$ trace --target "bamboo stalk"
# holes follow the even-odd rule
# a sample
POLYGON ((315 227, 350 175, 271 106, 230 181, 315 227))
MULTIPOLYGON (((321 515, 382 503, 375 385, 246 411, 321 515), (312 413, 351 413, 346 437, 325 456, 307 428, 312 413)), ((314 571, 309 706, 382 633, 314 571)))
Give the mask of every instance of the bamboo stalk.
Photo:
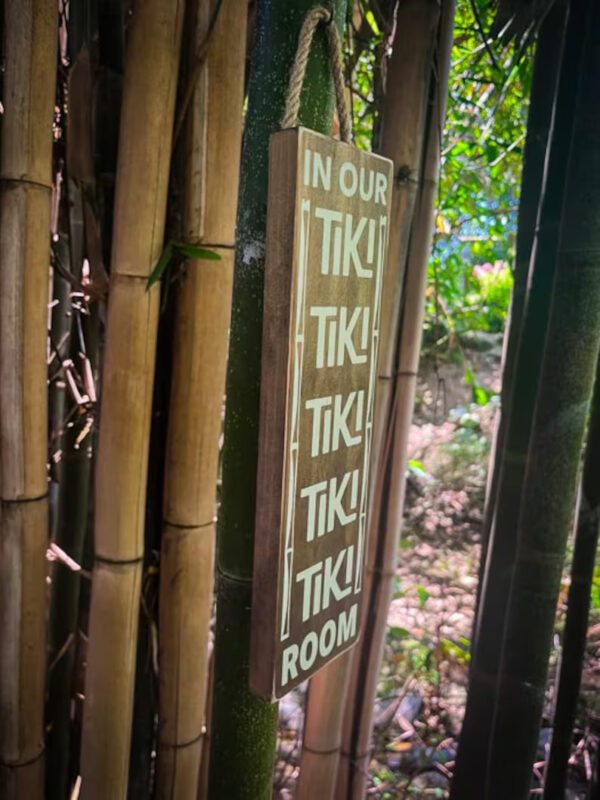
POLYGON ((566 22, 566 2, 555 2, 540 27, 535 54, 520 193, 513 286, 509 319, 505 335, 502 370, 501 401, 502 411, 495 431, 490 455, 484 515, 476 616, 478 612, 488 546, 497 498, 500 468, 506 434, 507 419, 510 415, 510 404, 520 337, 532 277, 530 273, 531 255, 536 235, 536 227, 544 183, 544 170, 552 126, 566 22))
POLYGON ((3 10, 3 112, 0 158, 0 422, 0 710, 0 797, 43 797, 43 726, 45 651, 45 556, 48 532, 47 471, 47 382, 46 351, 52 179, 51 158, 58 15, 53 0, 6 0, 3 10))
MULTIPOLYGON (((422 161, 430 75, 440 11, 440 0, 410 0, 400 4, 397 13, 393 50, 387 72, 387 80, 381 115, 380 154, 393 160, 395 177, 392 199, 391 219, 395 222, 390 227, 388 258, 382 293, 381 323, 381 343, 378 359, 378 380, 371 460, 374 471, 382 467, 384 441, 387 431, 393 386, 394 369, 397 352, 400 312, 410 231, 418 190, 422 161)), ((378 482, 376 477, 372 483, 372 495, 378 482)))
MULTIPOLYGON (((56 534, 59 496, 59 487, 62 477, 61 455, 64 444, 64 428, 66 401, 65 385, 60 374, 60 365, 68 353, 71 315, 70 283, 53 268, 51 277, 52 293, 52 303, 50 325, 50 341, 56 348, 56 354, 51 353, 49 358, 50 364, 48 390, 48 422, 50 477, 49 486, 49 534, 52 539, 56 534)), ((55 235, 54 252, 62 262, 68 261, 68 237, 65 233, 64 217, 55 231, 51 232, 55 235)), ((59 185, 55 191, 60 195, 64 190, 61 177, 56 181, 59 185)))
MULTIPOLYGON (((145 513, 143 574, 137 640, 130 759, 127 800, 145 800, 153 794, 156 772, 156 753, 158 741, 158 711, 159 679, 158 656, 159 589, 159 555, 161 545, 164 472, 172 365, 174 310, 173 294, 168 283, 164 281, 161 290, 161 311, 159 319, 154 373, 157 377, 153 390, 149 444, 145 513)), ((180 209, 176 200, 181 189, 177 167, 177 155, 174 153, 169 186, 165 241, 182 239, 176 220, 180 209)))
MULTIPOLYGON (((410 226, 413 214, 421 165, 429 80, 440 5, 437 0, 413 0, 399 5, 392 54, 387 73, 387 90, 383 102, 380 153, 393 160, 396 178, 393 189, 388 263, 382 295, 381 346, 378 359, 378 386, 371 461, 374 478, 372 482, 372 496, 378 494, 376 489, 382 458, 382 447, 388 421, 401 298, 410 226)), ((315 791, 323 798, 331 797, 334 790, 340 754, 343 711, 353 653, 341 656, 312 678, 307 700, 300 776, 297 788, 297 800, 312 797, 315 791)))
POLYGON ((518 530, 517 560, 511 583, 486 782, 487 797, 525 800, 529 797, 532 764, 535 759, 565 550, 575 504, 581 452, 600 347, 600 143, 600 110, 590 99, 600 80, 600 5, 584 0, 571 6, 572 16, 581 8, 586 36, 579 42, 583 53, 579 80, 571 87, 577 98, 574 130, 567 172, 554 291, 532 432, 529 447, 518 530))
MULTIPOLYGON (((314 3, 309 0, 259 0, 257 14, 242 161, 235 264, 223 460, 223 482, 217 553, 217 616, 209 797, 216 798, 259 800, 271 797, 278 708, 251 694, 248 679, 256 484, 262 332, 262 313, 269 135, 277 129, 283 114, 288 79, 302 22, 314 3), (231 752, 236 758, 236 770, 231 770, 231 752)), ((312 48, 302 95, 300 122, 318 131, 331 133, 333 97, 325 35, 318 29, 312 48)), ((346 9, 346 0, 332 2, 336 23, 342 28, 346 9)))
POLYGON ((452 800, 480 800, 485 775, 502 643, 502 629, 505 619, 510 584, 517 546, 517 524, 521 501, 526 459, 539 384, 557 260, 558 237, 567 161, 572 135, 575 100, 573 77, 579 74, 582 35, 585 29, 585 18, 580 6, 571 8, 567 25, 549 147, 546 158, 545 178, 530 268, 531 280, 515 363, 508 417, 499 475, 494 520, 489 540, 481 599, 473 638, 477 645, 472 654, 468 695, 451 790, 452 800))
POLYGON ((147 279, 162 250, 174 107, 184 2, 164 3, 159 0, 148 0, 136 5, 129 27, 119 145, 111 273, 95 495, 95 548, 81 760, 82 780, 81 796, 84 800, 125 797, 127 788, 136 645, 143 550, 144 515, 151 405, 159 298, 158 284, 147 290, 147 279))
POLYGON ((332 797, 335 789, 342 744, 342 727, 344 715, 344 702, 348 687, 353 655, 349 652, 342 655, 314 676, 310 681, 306 702, 300 770, 296 793, 297 800, 306 800, 317 795, 325 800, 332 797))
POLYGON ((589 792, 586 800, 600 800, 600 748, 597 748, 595 756, 595 762, 593 766, 591 784, 589 788, 589 792))
POLYGON ((453 33, 454 0, 445 0, 442 5, 430 92, 431 102, 428 119, 422 172, 408 251, 393 399, 391 403, 389 451, 386 455, 386 468, 378 482, 378 494, 373 500, 377 513, 371 523, 371 540, 367 555, 362 637, 354 657, 353 671, 344 724, 342 753, 336 797, 362 798, 366 790, 374 704, 386 632, 388 610, 392 597, 404 499, 406 459, 409 431, 412 418, 421 340, 428 261, 430 256, 440 164, 441 137, 444 124, 453 33))
POLYGON ((600 451, 600 370, 597 366, 581 487, 581 496, 576 531, 564 632, 562 638, 562 654, 556 690, 556 702, 550 751, 546 767, 544 785, 544 800, 564 800, 567 787, 567 773, 580 688, 589 617, 592 583, 597 554, 600 525, 600 484, 599 479, 600 451))
MULTIPOLYGON (((123 65, 123 0, 106 0, 99 6, 91 0, 70 5, 66 44, 71 62, 67 140, 67 180, 68 191, 70 271, 79 278, 86 255, 90 266, 89 282, 86 286, 88 314, 80 314, 81 327, 73 327, 73 337, 83 341, 95 389, 96 400, 100 392, 104 327, 99 324, 105 308, 107 281, 104 265, 110 265, 110 255, 123 65), (73 79, 72 70, 77 61, 79 74, 73 79), (93 75, 85 76, 90 65, 93 75)), ((80 752, 91 582, 58 567, 52 580, 52 604, 63 608, 51 608, 58 630, 54 641, 63 643, 70 632, 75 636, 71 648, 54 668, 63 674, 50 678, 47 696, 47 719, 58 729, 48 733, 47 784, 57 798, 65 798, 62 772, 67 766, 68 786, 73 788, 80 772, 80 752), (68 749, 61 737, 61 728, 65 732, 68 723, 68 749), (69 685, 68 694, 61 688, 69 685)), ((67 455, 71 462, 64 472, 59 499, 64 521, 64 548, 73 554, 88 575, 93 569, 94 487, 95 454, 97 450, 98 404, 93 398, 88 418, 77 426, 83 435, 85 425, 93 422, 92 428, 77 451, 67 455)), ((74 350, 74 360, 82 361, 74 350)), ((72 447, 77 439, 73 430, 72 447)))
MULTIPOLYGON (((47 747, 48 755, 46 769, 48 798, 64 798, 68 793, 71 733, 71 709, 73 697, 73 670, 75 661, 79 592, 81 574, 58 562, 53 569, 49 635, 48 661, 49 665, 46 716, 47 747)), ((54 541, 78 564, 82 563, 84 542, 88 521, 88 501, 91 485, 91 454, 90 435, 80 445, 78 440, 87 422, 87 414, 76 414, 75 420, 64 434, 60 490, 58 500, 56 534, 54 541)), ((73 324, 71 334, 71 354, 75 361, 79 353, 75 316, 77 312, 73 310, 73 324)))
MULTIPOLYGON (((184 234, 187 241, 201 242, 221 255, 221 261, 187 261, 185 275, 178 292, 173 353, 173 370, 165 474, 163 535, 161 549, 159 643, 160 674, 157 791, 158 798, 191 798, 197 795, 207 688, 209 622, 212 611, 216 490, 233 275, 233 258, 242 126, 247 8, 244 0, 223 0, 210 39, 204 71, 198 80, 188 116, 185 165, 184 234)), ((216 3, 201 0, 195 9, 197 17, 191 48, 193 58, 204 42, 216 3)))
POLYGON ((211 642, 208 653, 207 688, 206 696, 207 696, 205 712, 205 727, 202 738, 202 749, 201 753, 197 800, 205 800, 208 796, 209 762, 212 721, 212 698, 214 682, 214 654, 211 642))
MULTIPOLYGON (((66 334, 67 345, 59 355, 62 364, 72 363, 72 373, 83 378, 88 369, 90 374, 80 395, 88 397, 83 402, 65 389, 65 368, 59 373, 63 384, 62 415, 50 424, 53 437, 60 430, 60 438, 54 446, 61 448, 60 473, 56 496, 56 521, 51 534, 52 541, 80 566, 83 559, 84 543, 87 530, 93 451, 91 430, 96 398, 95 375, 99 321, 98 308, 92 303, 90 314, 82 313, 69 297, 66 334)), ((93 39, 89 2, 82 2, 70 12, 67 36, 71 64, 68 75, 66 127, 61 140, 65 143, 66 171, 59 211, 61 226, 56 256, 75 284, 81 280, 84 254, 94 251, 87 241, 91 236, 83 221, 84 208, 95 195, 95 173, 91 118, 93 71, 97 69, 96 52, 89 44, 93 39)), ((73 675, 75 662, 81 574, 56 561, 51 576, 46 707, 46 795, 49 800, 62 800, 71 793, 75 760, 72 753, 78 749, 72 738, 72 712, 75 694, 73 675)), ((54 278, 64 283, 68 293, 75 287, 57 272, 54 278)), ((111 124, 112 115, 107 115, 105 124, 111 124)), ((94 294, 97 286, 90 286, 90 294, 94 294)))

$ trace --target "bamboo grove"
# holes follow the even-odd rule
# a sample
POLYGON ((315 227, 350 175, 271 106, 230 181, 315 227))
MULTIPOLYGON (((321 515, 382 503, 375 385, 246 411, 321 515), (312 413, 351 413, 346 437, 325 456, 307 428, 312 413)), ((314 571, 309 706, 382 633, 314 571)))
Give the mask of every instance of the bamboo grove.
MULTIPOLYGON (((261 383, 269 156, 269 138, 280 129, 301 27, 314 2, 301 0, 2 0, 0 167, 0 799, 262 800, 273 796, 279 708, 251 692, 249 679, 261 383)), ((450 800, 528 800, 532 786, 563 576, 570 573, 560 664, 551 674, 555 700, 542 792, 545 800, 565 798, 586 641, 600 518, 600 8, 595 0, 556 0, 530 4, 476 0, 331 0, 314 35, 300 96, 299 123, 326 136, 340 137, 326 26, 336 25, 343 42, 347 94, 369 111, 355 116, 355 141, 393 163, 388 259, 383 281, 359 643, 316 673, 307 687, 295 796, 301 800, 361 800, 368 794, 374 714, 403 523, 408 444, 416 392, 428 277, 445 161, 444 128, 458 15, 469 9, 482 60, 496 41, 511 58, 533 58, 514 260, 514 288, 504 347, 501 404, 490 463, 464 722, 450 770, 450 800), (366 100, 355 74, 367 62, 370 86, 366 100)), ((600 798, 600 777, 590 783, 589 800, 600 798)))

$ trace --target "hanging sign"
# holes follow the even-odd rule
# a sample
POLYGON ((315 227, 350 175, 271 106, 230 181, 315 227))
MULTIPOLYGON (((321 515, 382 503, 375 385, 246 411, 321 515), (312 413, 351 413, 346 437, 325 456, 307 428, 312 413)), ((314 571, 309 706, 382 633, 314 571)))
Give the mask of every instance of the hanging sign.
POLYGON ((382 280, 386 260, 392 183, 392 162, 304 128, 295 128, 272 135, 270 148, 256 533, 252 608, 251 687, 256 693, 273 700, 283 695, 354 644, 358 636, 366 531, 370 449, 374 404, 382 280))

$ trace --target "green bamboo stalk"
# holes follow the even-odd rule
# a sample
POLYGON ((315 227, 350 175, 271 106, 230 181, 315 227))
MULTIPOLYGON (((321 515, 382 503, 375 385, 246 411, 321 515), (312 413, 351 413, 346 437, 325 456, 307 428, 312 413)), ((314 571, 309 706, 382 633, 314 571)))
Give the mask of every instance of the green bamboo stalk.
MULTIPOLYGON (((217 617, 211 758, 209 782, 209 797, 253 800, 270 799, 278 708, 251 694, 248 685, 250 618, 255 513, 262 328, 262 308, 267 191, 268 145, 270 134, 277 130, 283 113, 288 79, 302 21, 314 4, 311 0, 262 0, 258 3, 242 160, 227 388, 227 404, 223 460, 223 486, 217 550, 217 617), (232 770, 231 753, 235 754, 235 766, 232 770)), ((318 30, 309 61, 302 97, 300 123, 326 134, 331 131, 333 98, 325 36, 318 30)), ((347 0, 335 0, 332 4, 338 27, 343 26, 347 0)))
POLYGON ((600 106, 590 101, 600 83, 600 4, 574 1, 571 12, 574 17, 581 8, 587 33, 578 43, 583 52, 575 115, 575 127, 568 166, 552 307, 548 328, 540 384, 529 448, 517 535, 519 544, 510 594, 489 759, 486 789, 491 800, 526 800, 529 796, 532 765, 535 757, 553 635, 556 605, 561 581, 565 549, 575 505, 580 458, 600 345, 600 106))
POLYGON ((557 698, 554 716, 551 746, 545 774, 544 791, 544 800, 564 800, 566 789, 568 763, 577 708, 589 617, 591 588, 596 560, 600 521, 600 364, 596 372, 596 381, 593 396, 581 489, 581 494, 571 571, 571 576, 564 632, 562 638, 562 654, 556 692, 557 698))
POLYGON ((568 20, 549 150, 546 157, 545 179, 530 267, 530 288, 515 361, 512 394, 500 467, 494 520, 489 543, 479 611, 473 636, 476 645, 471 664, 469 689, 450 796, 454 800, 481 800, 481 788, 484 783, 502 641, 501 631, 506 615, 507 601, 517 544, 516 532, 525 470, 525 459, 529 443, 551 303, 567 161, 572 133, 575 101, 574 78, 578 75, 581 58, 581 40, 585 27, 585 15, 580 8, 573 8, 568 20))
POLYGON ((486 494, 478 595, 476 610, 478 609, 488 545, 497 497, 501 461, 506 435, 507 420, 510 414, 510 401, 520 336, 527 300, 532 252, 544 178, 544 168, 552 124, 560 64, 560 58, 566 22, 566 2, 559 0, 552 7, 541 25, 537 41, 534 63, 520 193, 513 288, 508 328, 506 333, 503 357, 501 396, 502 409, 489 460, 489 476, 486 494))

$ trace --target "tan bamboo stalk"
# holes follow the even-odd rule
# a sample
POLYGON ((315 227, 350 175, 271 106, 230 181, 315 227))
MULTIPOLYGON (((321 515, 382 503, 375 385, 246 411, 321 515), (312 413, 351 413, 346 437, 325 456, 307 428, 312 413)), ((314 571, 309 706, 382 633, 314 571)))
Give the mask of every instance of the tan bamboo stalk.
MULTIPOLYGON (((388 70, 382 113, 380 153, 393 160, 395 173, 389 241, 388 261, 382 294, 381 325, 381 342, 378 360, 378 382, 371 456, 374 471, 380 469, 392 394, 394 367, 397 350, 400 311, 410 230, 412 222, 423 155, 423 144, 431 68, 440 10, 440 0, 410 0, 399 3, 393 49, 388 70)), ((372 494, 379 482, 373 474, 372 494)))
POLYGON ((371 751, 370 746, 374 705, 387 625, 387 616, 392 596, 404 500, 408 437, 412 418, 421 340, 428 261, 430 256, 440 164, 441 135, 444 123, 453 32, 454 0, 443 0, 434 68, 432 72, 433 91, 427 130, 423 170, 410 237, 399 336, 399 347, 389 428, 389 450, 386 454, 387 469, 379 476, 370 531, 371 538, 367 556, 362 636, 355 651, 343 729, 342 752, 336 790, 336 798, 364 798, 371 751))
MULTIPOLYGON (((379 467, 382 463, 382 447, 388 419, 398 335, 399 315, 409 234, 415 203, 421 162, 431 67, 439 13, 439 0, 409 0, 399 5, 393 49, 388 69, 386 91, 383 102, 381 138, 379 152, 394 161, 395 180, 392 203, 388 264, 384 279, 381 345, 378 362, 378 383, 371 460, 373 473, 372 500, 379 484, 379 467)), ((341 744, 343 712, 353 654, 349 652, 335 660, 311 680, 306 709, 301 768, 297 791, 297 800, 307 800, 317 794, 323 798, 331 797, 335 786, 341 744)))
POLYGON ((344 705, 352 661, 351 652, 346 652, 310 679, 306 703, 300 770, 296 793, 296 800, 307 800, 317 796, 326 800, 332 797, 335 789, 340 758, 344 705))
MULTIPOLYGON (((212 609, 217 475, 229 328, 242 126, 247 8, 247 0, 222 0, 210 38, 204 70, 199 76, 188 114, 185 167, 184 234, 187 242, 200 243, 221 255, 221 261, 188 261, 178 295, 175 316, 173 370, 166 455, 163 528, 160 569, 159 664, 159 732, 157 798, 193 798, 197 796, 207 691, 209 624, 212 609)), ((215 0, 198 0, 192 48, 194 57, 203 43, 215 8, 215 0)))
POLYGON ((43 798, 43 728, 46 615, 46 551, 48 539, 47 420, 47 333, 52 179, 52 125, 55 91, 58 14, 55 0, 6 0, 3 5, 3 107, 0 158, 0 649, 0 798, 43 798))
POLYGON ((81 796, 84 800, 125 799, 128 773, 136 644, 143 551, 144 515, 151 404, 159 301, 158 283, 147 291, 147 280, 163 249, 164 224, 184 1, 145 0, 136 4, 129 25, 117 170, 111 278, 106 337, 98 453, 95 481, 95 558, 90 616, 81 764, 82 779, 81 796))
POLYGON ((205 722, 202 740, 202 748, 200 760, 200 768, 198 784, 197 800, 207 800, 208 793, 209 768, 211 741, 211 733, 213 702, 212 702, 214 683, 214 648, 212 642, 209 646, 208 659, 208 670, 206 692, 205 722))

